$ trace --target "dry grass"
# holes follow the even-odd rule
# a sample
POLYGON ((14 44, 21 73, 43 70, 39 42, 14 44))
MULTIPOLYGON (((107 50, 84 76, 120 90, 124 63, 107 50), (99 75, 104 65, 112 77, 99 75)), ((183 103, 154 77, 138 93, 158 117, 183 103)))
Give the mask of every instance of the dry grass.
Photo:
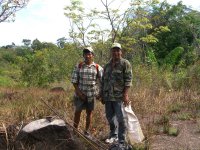
MULTIPOLYGON (((192 119, 198 121, 198 129, 199 131, 200 105, 200 96, 197 92, 188 90, 180 91, 167 91, 164 89, 154 89, 140 88, 138 89, 132 88, 130 92, 131 105, 135 113, 140 121, 143 131, 147 139, 145 148, 141 149, 149 149, 153 141, 151 140, 153 136, 157 134, 164 133, 163 128, 167 127, 170 131, 172 129, 170 123, 172 119, 176 120, 180 119, 180 114, 190 114, 184 119, 188 120, 192 119), (171 118, 166 122, 161 122, 163 116, 171 118)), ((19 125, 23 120, 24 124, 25 124, 33 120, 46 117, 47 116, 52 116, 56 115, 41 101, 41 97, 51 106, 66 118, 67 121, 72 124, 73 116, 73 102, 72 104, 73 88, 68 88, 63 92, 51 92, 47 89, 40 89, 36 88, 20 89, 0 88, 0 125, 4 124, 5 126, 14 125, 21 126, 19 125)), ((96 138, 103 139, 108 133, 108 126, 104 111, 104 107, 101 103, 97 101, 95 111, 93 115, 93 123, 92 127, 91 132, 96 138)), ((80 125, 80 129, 84 129, 85 123, 85 113, 82 113, 81 121, 80 125)))

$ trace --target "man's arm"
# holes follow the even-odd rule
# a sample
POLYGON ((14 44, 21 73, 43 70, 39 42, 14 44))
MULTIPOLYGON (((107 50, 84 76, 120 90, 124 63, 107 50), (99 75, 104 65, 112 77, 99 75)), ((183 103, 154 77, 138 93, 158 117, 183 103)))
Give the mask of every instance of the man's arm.
POLYGON ((123 93, 123 101, 125 106, 129 106, 128 105, 130 101, 129 100, 128 92, 130 88, 130 86, 125 86, 123 93))
POLYGON ((85 101, 87 98, 85 94, 80 90, 77 83, 73 83, 73 85, 75 89, 75 91, 78 97, 85 101))
POLYGON ((75 89, 75 92, 77 96, 83 100, 86 100, 87 97, 86 96, 79 88, 78 86, 79 80, 79 75, 78 71, 79 73, 79 68, 77 64, 74 69, 72 74, 72 78, 71 81, 75 89))
POLYGON ((125 106, 127 106, 128 105, 130 101, 129 102, 128 92, 130 88, 132 85, 132 67, 129 61, 128 60, 125 64, 124 80, 125 86, 123 92, 123 101, 125 106))

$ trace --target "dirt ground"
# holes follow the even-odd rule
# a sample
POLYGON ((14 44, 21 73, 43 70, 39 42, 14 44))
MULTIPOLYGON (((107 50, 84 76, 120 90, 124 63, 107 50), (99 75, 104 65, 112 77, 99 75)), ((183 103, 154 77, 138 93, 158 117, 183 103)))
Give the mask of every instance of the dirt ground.
POLYGON ((189 121, 173 121, 169 123, 179 129, 179 133, 178 136, 171 136, 164 134, 156 135, 151 139, 152 143, 150 147, 150 150, 200 150, 200 129, 199 124, 195 121, 189 121))
MULTIPOLYGON (((170 136, 166 134, 160 133, 156 135, 152 135, 150 139, 149 140, 149 150, 200 150, 200 126, 199 122, 192 120, 180 121, 171 121, 170 124, 172 126, 178 128, 179 132, 178 136, 170 136)), ((6 145, 2 146, 4 147, 0 146, 0 147, 4 149, 5 148, 6 150, 6 145)), ((4 143, 0 143, 2 144, 4 143)), ((143 150, 142 148, 141 150, 143 150)), ((1 140, 0 141, 2 142, 1 140)))

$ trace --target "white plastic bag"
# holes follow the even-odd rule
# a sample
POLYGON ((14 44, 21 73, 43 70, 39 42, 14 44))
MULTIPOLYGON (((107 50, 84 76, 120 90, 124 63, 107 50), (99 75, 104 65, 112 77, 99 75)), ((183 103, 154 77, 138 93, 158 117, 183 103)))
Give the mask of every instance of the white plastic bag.
POLYGON ((139 121, 137 117, 132 110, 130 103, 129 105, 125 107, 126 106, 122 105, 122 111, 125 117, 125 121, 127 125, 127 135, 128 139, 130 142, 130 144, 140 143, 141 142, 144 140, 144 136, 140 126, 139 121))

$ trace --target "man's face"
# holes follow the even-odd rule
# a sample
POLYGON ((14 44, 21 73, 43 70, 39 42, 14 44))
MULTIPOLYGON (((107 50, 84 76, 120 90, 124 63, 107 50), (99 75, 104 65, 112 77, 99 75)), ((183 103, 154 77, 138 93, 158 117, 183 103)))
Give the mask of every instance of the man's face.
POLYGON ((113 59, 117 59, 116 60, 121 58, 122 54, 122 52, 120 48, 116 47, 115 47, 111 49, 112 57, 113 59))
POLYGON ((91 51, 87 51, 83 53, 83 57, 84 57, 86 63, 94 62, 93 61, 94 57, 93 53, 89 52, 91 51))

